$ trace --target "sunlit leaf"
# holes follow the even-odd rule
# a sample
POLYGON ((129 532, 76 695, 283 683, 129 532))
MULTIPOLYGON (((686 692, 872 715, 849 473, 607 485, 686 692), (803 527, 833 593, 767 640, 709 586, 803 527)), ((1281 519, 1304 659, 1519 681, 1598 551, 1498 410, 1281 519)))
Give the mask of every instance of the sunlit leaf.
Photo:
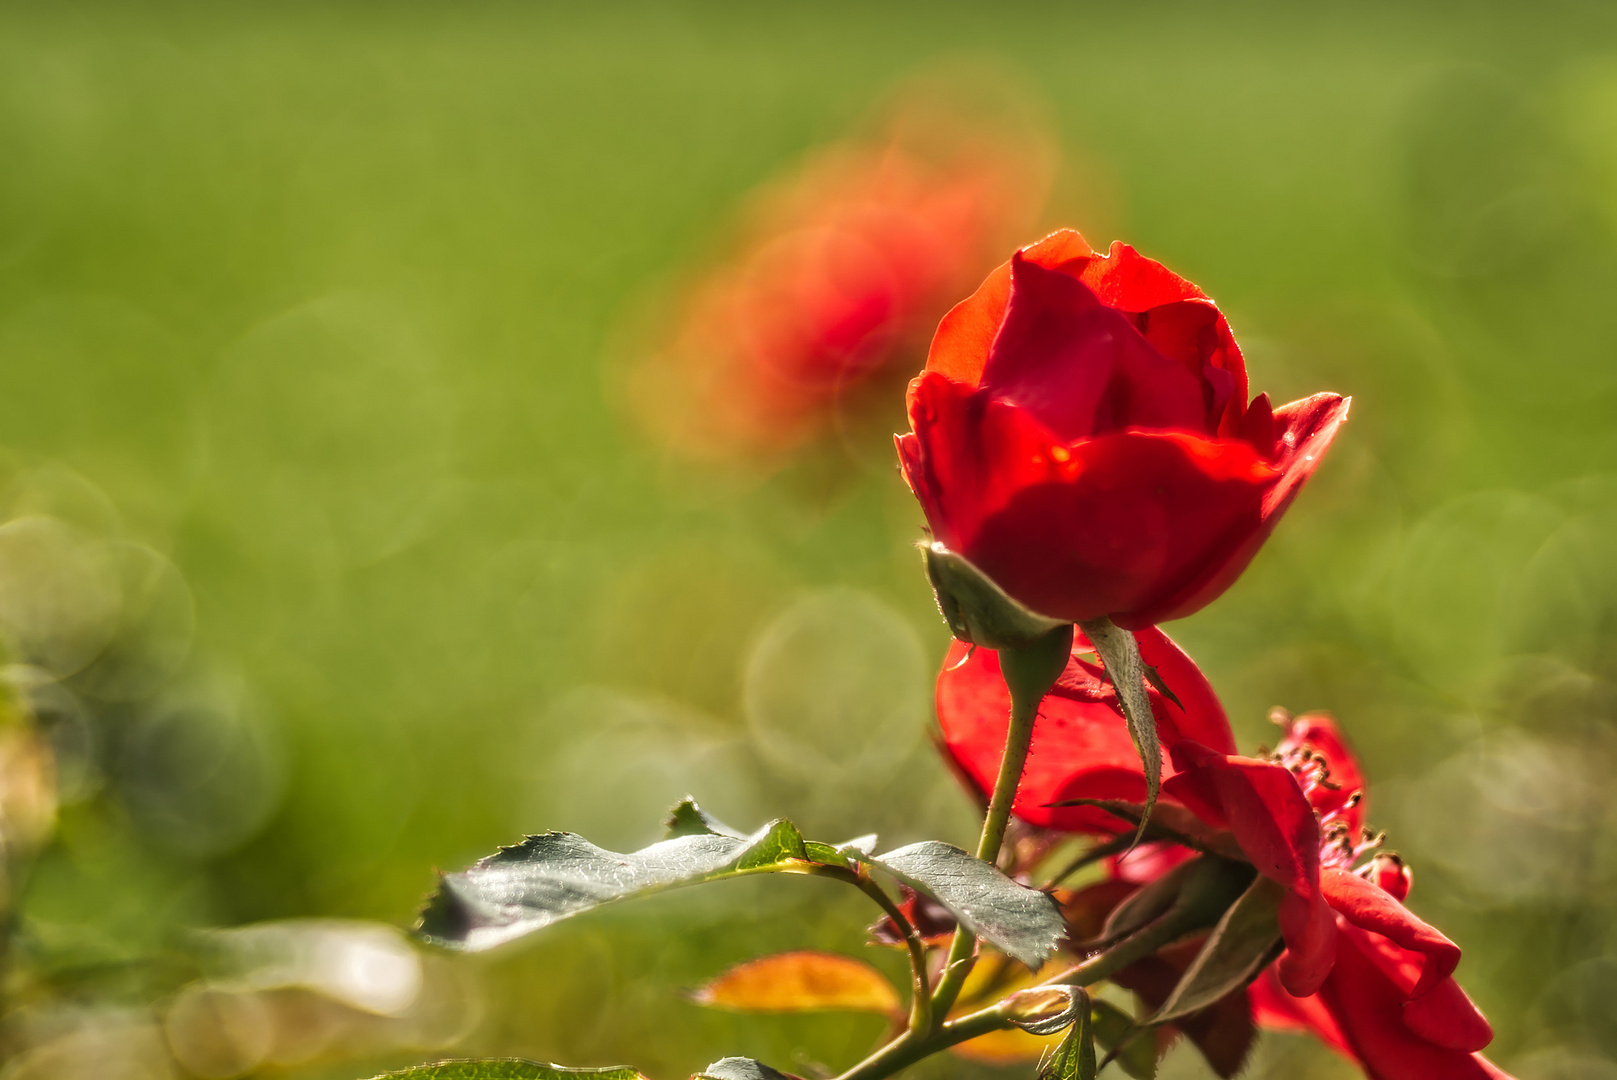
POLYGON ((859 1011, 898 1016, 903 1005, 897 992, 883 975, 867 963, 848 957, 817 951, 798 951, 763 957, 731 968, 696 991, 691 998, 700 1005, 733 1010, 758 1012, 859 1011))
POLYGON ((779 819, 746 838, 707 833, 674 837, 628 855, 605 851, 574 834, 553 832, 526 838, 521 844, 506 848, 464 872, 445 875, 423 912, 418 932, 433 943, 473 951, 489 949, 600 905, 692 884, 748 874, 805 869, 810 865, 801 835, 791 823, 779 819))
POLYGON ((924 841, 875 857, 866 857, 867 863, 885 870, 904 883, 940 902, 975 935, 1030 967, 1038 967, 1050 956, 1066 930, 1058 905, 1048 894, 1018 884, 994 867, 953 846, 937 841, 924 841))
POLYGON ((727 1057, 713 1063, 696 1074, 693 1080, 794 1080, 789 1074, 784 1074, 759 1061, 742 1057, 727 1057))
POLYGON ((672 808, 665 822, 666 834, 665 839, 673 839, 684 836, 701 835, 720 835, 740 839, 746 835, 718 821, 701 808, 691 796, 687 796, 672 808))
POLYGON ((595 1068, 572 1068, 517 1059, 489 1059, 485 1060, 454 1060, 424 1065, 384 1074, 372 1080, 646 1080, 636 1069, 625 1067, 595 1068))
POLYGON ((1225 913, 1166 1002, 1150 1021, 1155 1024, 1165 1023, 1199 1011, 1251 982, 1282 948, 1278 911, 1285 888, 1260 874, 1225 913))

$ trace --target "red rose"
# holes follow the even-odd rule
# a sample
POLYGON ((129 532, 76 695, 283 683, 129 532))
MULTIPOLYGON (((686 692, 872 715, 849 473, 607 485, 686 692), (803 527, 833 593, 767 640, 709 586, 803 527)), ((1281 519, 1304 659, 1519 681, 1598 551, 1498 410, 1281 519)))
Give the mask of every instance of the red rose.
MULTIPOLYGON (((1050 807, 1046 804, 1078 798, 1113 799, 1143 803, 1147 785, 1113 687, 1082 632, 1075 632, 1068 666, 1041 703, 1030 751, 1011 812, 1028 823, 1062 830, 1111 833, 1123 827, 1119 820, 1093 807, 1050 807)), ((980 791, 991 790, 999 769, 1009 721, 1010 696, 1000 672, 997 652, 955 641, 937 682, 936 701, 944 745, 956 765, 980 791)), ((1148 628, 1134 633, 1143 658, 1180 701, 1177 705, 1152 688, 1149 693, 1161 743, 1168 746, 1185 738, 1234 751, 1234 740, 1221 705, 1198 667, 1160 629, 1148 628)))
POLYGON ((975 564, 1011 596, 1039 614, 1077 622, 1105 616, 1132 629, 1190 614, 1218 596, 1242 571, 1320 460, 1348 409, 1348 399, 1324 393, 1272 410, 1266 394, 1249 403, 1243 358, 1219 309, 1197 287, 1125 245, 1115 243, 1107 257, 1095 254, 1077 233, 1066 229, 1018 252, 942 320, 932 343, 925 370, 909 387, 910 432, 897 440, 902 467, 937 539, 975 564))

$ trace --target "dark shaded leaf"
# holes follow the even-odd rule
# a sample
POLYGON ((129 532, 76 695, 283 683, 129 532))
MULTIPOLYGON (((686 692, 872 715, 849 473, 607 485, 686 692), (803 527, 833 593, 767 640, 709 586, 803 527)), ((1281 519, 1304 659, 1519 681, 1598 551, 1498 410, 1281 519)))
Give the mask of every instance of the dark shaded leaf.
POLYGON ((1077 891, 1057 890, 1052 894, 1059 903, 1068 926, 1068 938, 1075 951, 1082 949, 1086 943, 1101 937, 1106 922, 1119 904, 1139 888, 1137 884, 1115 879, 1095 883, 1077 891))
POLYGON ((1188 861, 1176 865, 1159 877, 1142 885, 1116 905, 1108 916, 1100 933, 1100 940, 1106 942, 1118 940, 1142 928, 1169 910, 1178 899, 1186 880, 1196 867, 1195 861, 1188 861))
POLYGON ((1095 1080, 1097 1066, 1088 995, 1079 989, 1075 994, 1081 1004, 1071 1028, 1052 1054, 1042 1063, 1037 1075, 1038 1080, 1095 1080))
POLYGON ((803 840, 794 825, 779 819, 746 838, 707 833, 675 837, 628 855, 603 850, 574 834, 553 832, 531 837, 480 862, 465 872, 445 875, 423 912, 417 933, 436 944, 472 951, 489 949, 600 905, 696 883, 748 874, 808 868, 809 863, 803 840))
POLYGON ((691 796, 687 796, 672 808, 665 822, 666 832, 665 839, 673 839, 684 836, 701 835, 720 835, 740 839, 746 835, 718 821, 701 808, 691 796))
POLYGON ((756 1060, 742 1057, 727 1057, 715 1062, 695 1075, 694 1080, 792 1080, 789 1074, 784 1074, 756 1060))
POLYGON ((974 934, 1031 968, 1038 968, 1050 955, 1066 931, 1058 905, 1048 894, 1018 884, 994 867, 953 846, 937 841, 923 841, 864 861, 891 874, 900 881, 940 902, 974 934))
POLYGON ((490 1059, 486 1060, 456 1060, 424 1065, 384 1074, 372 1080, 646 1080, 636 1069, 625 1067, 593 1068, 570 1068, 518 1059, 490 1059))
POLYGON ((1156 1024, 1172 1021, 1204 1009, 1227 995, 1248 985, 1283 948, 1277 914, 1285 888, 1260 874, 1225 913, 1165 1003, 1149 1022, 1156 1024))
MULTIPOLYGON (((1218 1077, 1230 1078, 1239 1074, 1257 1037, 1248 993, 1243 988, 1227 995, 1210 1006, 1167 1025, 1145 1029, 1168 1034, 1177 1028, 1193 1043, 1218 1077)), ((1204 939, 1175 944, 1140 960, 1113 975, 1113 982, 1136 993, 1149 1009, 1157 1009, 1168 999, 1204 945, 1204 939)), ((1159 1034, 1156 1041, 1160 1047, 1168 1041, 1159 1034)))
MULTIPOLYGON (((1213 830, 1184 807, 1173 804, 1156 806, 1146 827, 1145 838, 1174 842, 1195 850, 1237 860, 1244 859, 1245 855, 1229 830, 1213 830)), ((1078 798, 1046 804, 1050 807, 1089 806, 1101 809, 1131 825, 1137 825, 1142 819, 1144 808, 1142 804, 1119 800, 1078 798)))
POLYGON ((1133 1080, 1153 1080, 1157 1069, 1157 1040, 1150 1030, 1136 1026, 1133 1018, 1111 1003, 1097 999, 1092 1006, 1092 1021, 1094 1037, 1097 1043, 1108 1051, 1108 1059, 1115 1062, 1133 1080))

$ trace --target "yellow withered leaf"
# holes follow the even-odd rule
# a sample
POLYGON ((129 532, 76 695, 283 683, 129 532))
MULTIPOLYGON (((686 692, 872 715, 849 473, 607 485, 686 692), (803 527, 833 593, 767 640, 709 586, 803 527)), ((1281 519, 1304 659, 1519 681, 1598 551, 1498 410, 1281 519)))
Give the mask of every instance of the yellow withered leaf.
POLYGON ((817 951, 797 951, 766 956, 735 966, 692 993, 692 1000, 704 1006, 751 1012, 858 1011, 899 1016, 903 1006, 898 994, 885 977, 869 964, 845 956, 817 951))

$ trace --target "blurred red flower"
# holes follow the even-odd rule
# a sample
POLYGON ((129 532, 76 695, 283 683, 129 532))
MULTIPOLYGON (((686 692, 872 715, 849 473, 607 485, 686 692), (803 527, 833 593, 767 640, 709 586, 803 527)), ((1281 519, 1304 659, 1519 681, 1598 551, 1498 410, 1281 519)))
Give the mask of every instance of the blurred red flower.
POLYGON ((755 209, 751 227, 733 254, 694 285, 671 334, 635 368, 629 389, 632 405, 644 424, 683 453, 715 458, 780 454, 815 437, 897 365, 913 363, 950 302, 978 278, 1010 235, 1028 226, 1044 201, 1052 155, 1047 137, 1013 110, 984 114, 915 94, 891 110, 878 137, 849 139, 817 151, 795 170, 768 186, 755 209))
POLYGON ((1099 256, 1072 230, 1063 230, 1019 251, 941 321, 923 371, 908 390, 912 432, 897 439, 902 469, 937 539, 970 560, 1018 601, 1045 616, 1078 622, 1107 615, 1123 627, 1138 628, 1192 613, 1222 593, 1244 569, 1324 453, 1348 409, 1348 400, 1326 392, 1273 410, 1265 394, 1248 403, 1244 360, 1221 312, 1199 288, 1120 242, 1099 256))
MULTIPOLYGON (((1083 633, 1075 632, 1069 665, 1041 704, 1025 769, 1012 807, 1014 815, 1032 825, 1069 831, 1111 833, 1125 826, 1116 818, 1094 807, 1049 807, 1050 803, 1079 798, 1113 799, 1142 803, 1147 795, 1144 775, 1113 687, 1083 633)), ((954 641, 937 682, 936 701, 943 742, 955 765, 979 791, 991 790, 997 776, 1009 721, 1010 701, 995 651, 954 641)), ((1177 705, 1153 687, 1149 693, 1162 745, 1188 739, 1234 752, 1234 740, 1221 705, 1198 667, 1160 629, 1150 628, 1134 632, 1144 660, 1178 699, 1177 705)))
POLYGON ((1211 827, 1227 827, 1256 868, 1288 889, 1279 914, 1287 949, 1252 989, 1255 1017, 1262 1026, 1308 1030, 1362 1065, 1373 1080, 1442 1080, 1507 1076, 1478 1053, 1493 1039, 1491 1026, 1452 977, 1462 953, 1457 945, 1402 906, 1411 877, 1398 859, 1381 854, 1356 867, 1381 842, 1364 829, 1363 775, 1332 719, 1318 713, 1298 717, 1273 755, 1266 758, 1238 757, 1186 740, 1171 748, 1177 770, 1163 787, 1211 827))

